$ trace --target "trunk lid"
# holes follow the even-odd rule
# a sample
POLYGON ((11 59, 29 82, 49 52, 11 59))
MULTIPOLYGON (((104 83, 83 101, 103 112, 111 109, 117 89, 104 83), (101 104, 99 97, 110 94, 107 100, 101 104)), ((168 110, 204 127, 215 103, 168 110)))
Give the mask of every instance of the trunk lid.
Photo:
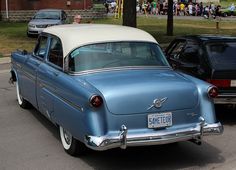
POLYGON ((183 77, 177 73, 169 69, 156 69, 152 70, 134 70, 112 71, 93 74, 85 75, 84 77, 85 81, 86 81, 92 85, 101 92, 104 98, 108 109, 111 113, 119 115, 124 114, 136 114, 156 112, 165 112, 170 111, 187 109, 191 109, 195 108, 198 103, 198 92, 195 84, 183 77), (158 108, 152 106, 155 99, 163 99, 166 98, 166 101, 162 103, 162 107, 158 108))

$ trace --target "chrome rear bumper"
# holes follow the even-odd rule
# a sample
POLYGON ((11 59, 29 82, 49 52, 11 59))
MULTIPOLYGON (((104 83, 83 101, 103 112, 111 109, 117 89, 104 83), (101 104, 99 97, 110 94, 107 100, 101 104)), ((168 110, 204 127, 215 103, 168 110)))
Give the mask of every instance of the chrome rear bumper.
POLYGON ((178 142, 183 141, 194 140, 198 140, 202 137, 201 136, 222 134, 223 132, 223 127, 220 122, 218 123, 210 124, 198 123, 195 127, 191 128, 187 128, 175 130, 168 131, 157 131, 150 133, 137 133, 139 134, 133 133, 134 134, 128 133, 128 130, 125 125, 122 125, 120 130, 118 134, 116 135, 94 136, 86 136, 84 141, 87 147, 88 147, 94 150, 98 150, 100 151, 119 147, 123 149, 124 149, 128 146, 138 146, 153 145, 157 145, 178 142))

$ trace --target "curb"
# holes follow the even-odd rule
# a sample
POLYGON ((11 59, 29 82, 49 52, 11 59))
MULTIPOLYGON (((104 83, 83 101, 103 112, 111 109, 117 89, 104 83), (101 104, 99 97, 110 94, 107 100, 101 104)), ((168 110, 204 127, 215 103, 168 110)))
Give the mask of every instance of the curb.
POLYGON ((0 59, 0 64, 6 64, 11 63, 11 58, 9 57, 3 57, 1 58, 0 59))

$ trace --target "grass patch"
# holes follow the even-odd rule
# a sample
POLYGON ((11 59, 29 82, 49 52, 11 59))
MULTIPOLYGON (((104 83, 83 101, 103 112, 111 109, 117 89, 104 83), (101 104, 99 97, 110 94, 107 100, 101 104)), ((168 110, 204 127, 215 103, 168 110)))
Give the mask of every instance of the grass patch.
MULTIPOLYGON (((166 36, 166 19, 161 19, 157 17, 149 17, 139 16, 137 19, 138 28, 142 29, 148 32, 153 35, 156 40, 161 44, 167 44, 177 36, 185 35, 204 34, 223 35, 227 35, 236 36, 236 21, 232 20, 233 21, 220 21, 220 29, 218 32, 216 29, 216 24, 214 20, 206 20, 202 19, 198 20, 182 19, 174 19, 174 36, 166 36)), ((25 49, 28 51, 32 51, 35 46, 36 38, 28 38, 26 35, 27 23, 16 23, 0 22, 0 53, 3 55, 9 54, 13 51, 17 49, 25 49)), ((113 17, 109 18, 103 19, 97 19, 92 21, 93 23, 108 24, 113 24, 122 25, 122 19, 116 19, 113 17)))
POLYGON ((0 53, 2 53, 2 55, 10 54, 13 51, 17 49, 25 49, 29 51, 32 51, 36 41, 36 39, 30 38, 27 37, 26 32, 27 27, 27 23, 18 23, 4 22, 0 22, 0 53))
MULTIPOLYGON (((175 38, 175 36, 188 35, 203 34, 224 35, 236 36, 236 21, 221 21, 220 24, 220 30, 216 30, 216 22, 213 20, 199 19, 201 20, 180 19, 175 19, 174 22, 174 36, 168 36, 166 34, 167 20, 165 19, 161 19, 157 17, 147 17, 141 16, 137 18, 137 22, 138 28, 142 29, 150 33, 160 44, 164 44, 168 43, 175 38)), ((122 19, 108 18, 106 19, 98 20, 94 20, 94 23, 101 23, 116 24, 121 25, 122 23, 122 19)))

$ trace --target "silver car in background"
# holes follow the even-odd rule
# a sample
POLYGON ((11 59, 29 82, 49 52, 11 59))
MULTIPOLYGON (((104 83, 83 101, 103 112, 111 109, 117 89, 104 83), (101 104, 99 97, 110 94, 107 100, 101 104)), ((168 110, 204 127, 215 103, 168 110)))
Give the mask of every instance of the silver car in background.
POLYGON ((29 37, 33 35, 37 35, 36 36, 39 34, 47 27, 55 25, 60 25, 65 23, 67 16, 65 12, 65 11, 58 9, 42 9, 44 10, 39 10, 30 21, 28 24, 27 32, 27 36, 29 37))

